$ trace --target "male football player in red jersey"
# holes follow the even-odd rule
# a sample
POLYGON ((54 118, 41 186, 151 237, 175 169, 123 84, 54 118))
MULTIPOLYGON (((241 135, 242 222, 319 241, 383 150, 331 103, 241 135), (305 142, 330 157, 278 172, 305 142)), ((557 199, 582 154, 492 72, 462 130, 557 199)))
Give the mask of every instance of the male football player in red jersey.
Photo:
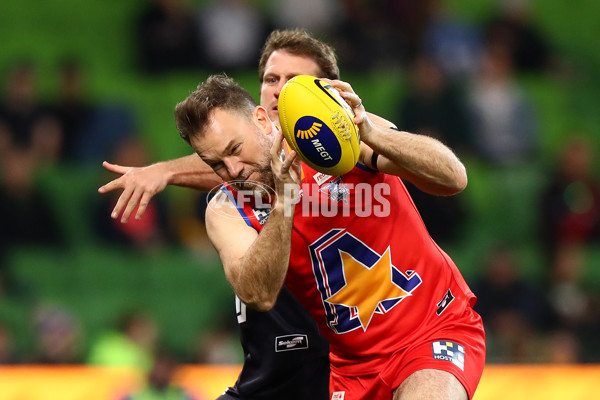
MULTIPOLYGON (((108 169, 125 175, 104 186, 100 191, 104 192, 120 188, 125 189, 115 209, 113 217, 117 217, 123 212, 122 218, 125 222, 139 201, 141 202, 137 217, 143 213, 144 206, 151 197, 162 190, 168 184, 178 184, 207 189, 221 180, 218 176, 211 172, 195 154, 181 159, 155 164, 144 169, 124 167, 107 164, 108 169)), ((292 51, 287 51, 284 47, 270 53, 264 53, 261 62, 261 103, 267 107, 269 116, 277 118, 277 98, 279 91, 287 79, 298 74, 312 74, 318 76, 328 76, 328 74, 311 72, 315 65, 323 72, 322 62, 311 53, 305 53, 302 48, 296 48, 292 51), (309 62, 311 58, 313 63, 306 63, 309 68, 298 62, 309 62)), ((449 362, 454 359, 460 365, 460 358, 473 362, 479 355, 482 367, 481 354, 483 343, 475 350, 466 349, 458 342, 429 341, 421 350, 423 360, 427 361, 432 359, 449 362), (456 346, 456 351, 452 352, 452 346, 456 346)), ((396 392, 404 398, 412 394, 417 398, 425 398, 420 390, 413 390, 413 387, 442 387, 452 384, 456 389, 456 382, 449 378, 429 382, 428 375, 437 373, 424 368, 417 362, 405 356, 404 361, 409 366, 403 370, 404 377, 415 368, 420 371, 404 381, 396 392)), ((442 316, 446 307, 453 302, 452 291, 449 296, 445 296, 439 303, 438 308, 442 316)), ((476 322, 474 336, 484 342, 476 322)), ((381 168, 380 162, 386 162, 383 157, 375 163, 381 168)), ((477 381, 481 372, 472 374, 477 381)), ((334 398, 342 398, 340 393, 336 393, 334 398)), ((468 393, 474 390, 472 383, 468 393)), ((334 387, 334 392, 341 392, 334 387)), ((446 168, 442 162, 441 167, 446 168)), ((363 313, 364 319, 368 318, 363 313)), ((436 369, 435 365, 430 369, 436 369)))
POLYGON ((422 190, 435 195, 451 195, 463 190, 468 183, 465 168, 452 151, 435 139, 376 125, 349 84, 339 81, 328 81, 354 109, 362 140, 359 164, 345 176, 326 178, 297 160, 293 150, 282 157, 282 134, 271 120, 265 107, 255 105, 250 95, 228 77, 219 75, 211 77, 175 108, 177 127, 181 135, 226 184, 222 192, 212 199, 206 214, 207 232, 221 258, 227 279, 240 299, 256 309, 268 311, 273 307, 284 283, 319 324, 321 332, 329 341, 331 366, 330 393, 333 399, 443 399, 463 400, 472 397, 482 374, 485 360, 485 338, 481 319, 472 309, 476 299, 451 259, 432 240, 400 178, 409 180, 422 190), (373 199, 358 199, 360 184, 385 188, 384 219, 357 212, 365 203, 373 205, 373 199), (254 190, 265 196, 264 186, 272 188, 273 200, 266 219, 255 218, 257 209, 251 201, 238 202, 242 190, 254 190), (326 204, 329 211, 341 203, 349 204, 349 212, 326 216, 296 205, 298 200, 326 204))

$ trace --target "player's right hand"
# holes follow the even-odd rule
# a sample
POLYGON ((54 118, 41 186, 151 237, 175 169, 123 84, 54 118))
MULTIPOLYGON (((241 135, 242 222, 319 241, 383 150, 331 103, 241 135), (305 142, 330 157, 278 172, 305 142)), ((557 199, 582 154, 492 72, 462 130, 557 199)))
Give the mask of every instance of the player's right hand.
POLYGON ((284 151, 284 140, 282 131, 278 131, 276 135, 275 139, 271 148, 271 167, 272 169, 279 203, 293 216, 293 208, 299 198, 299 194, 301 179, 301 166, 300 161, 295 151, 284 151))
POLYGON ((114 164, 104 161, 102 165, 107 170, 117 174, 121 174, 121 176, 109 182, 98 189, 98 192, 104 194, 119 189, 123 190, 111 214, 111 218, 116 219, 121 215, 121 222, 126 223, 134 210, 139 205, 135 217, 138 220, 142 217, 152 197, 165 189, 168 183, 168 179, 157 164, 150 165, 145 167, 131 167, 114 164))

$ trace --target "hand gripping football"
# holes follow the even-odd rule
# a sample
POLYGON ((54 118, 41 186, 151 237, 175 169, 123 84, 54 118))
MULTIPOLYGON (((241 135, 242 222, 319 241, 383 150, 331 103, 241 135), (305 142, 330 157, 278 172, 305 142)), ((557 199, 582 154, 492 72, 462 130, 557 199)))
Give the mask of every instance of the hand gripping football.
POLYGON ((287 143, 295 151, 301 160, 317 171, 330 175, 339 176, 351 171, 358 161, 360 150, 360 141, 359 130, 354 121, 354 113, 352 109, 335 88, 320 79, 306 75, 299 75, 289 80, 283 87, 278 100, 278 110, 281 127, 287 143))

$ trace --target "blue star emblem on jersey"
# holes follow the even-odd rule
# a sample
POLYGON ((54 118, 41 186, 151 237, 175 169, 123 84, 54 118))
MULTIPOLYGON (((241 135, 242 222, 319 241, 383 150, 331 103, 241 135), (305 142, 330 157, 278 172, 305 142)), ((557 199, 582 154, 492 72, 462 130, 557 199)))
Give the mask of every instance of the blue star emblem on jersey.
POLYGON ((348 203, 348 196, 350 195, 350 191, 348 187, 342 183, 342 177, 338 177, 330 182, 327 186, 318 190, 321 192, 327 190, 329 193, 328 197, 332 200, 337 202, 341 201, 344 203, 348 203))
POLYGON ((392 255, 389 246, 383 254, 379 254, 350 233, 342 229, 333 229, 309 246, 313 270, 326 312, 328 326, 337 333, 345 333, 360 328, 366 331, 374 315, 387 313, 402 300, 412 294, 422 281, 419 275, 413 271, 402 272, 392 264, 392 255))

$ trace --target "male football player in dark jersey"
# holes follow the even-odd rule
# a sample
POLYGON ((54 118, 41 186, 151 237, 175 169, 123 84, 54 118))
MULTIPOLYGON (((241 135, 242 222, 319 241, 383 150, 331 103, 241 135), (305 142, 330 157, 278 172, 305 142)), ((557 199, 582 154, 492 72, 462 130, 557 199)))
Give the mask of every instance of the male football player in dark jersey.
MULTIPOLYGON (((284 286, 273 309, 267 312, 255 311, 237 299, 236 307, 244 356, 244 365, 235 385, 227 390, 219 399, 303 399, 323 400, 328 399, 329 363, 328 354, 328 344, 320 334, 315 322, 289 291, 284 286)), ((272 121, 278 121, 278 98, 282 87, 292 77, 303 74, 333 79, 339 79, 339 71, 334 49, 301 30, 273 31, 265 43, 259 62, 260 102, 267 110, 272 121)), ((168 185, 178 185, 208 191, 223 182, 196 153, 182 158, 161 162, 142 168, 133 168, 104 162, 104 167, 110 171, 123 175, 98 189, 100 193, 123 189, 111 216, 127 223, 134 209, 139 205, 135 218, 141 218, 152 196, 162 191, 168 185)))

